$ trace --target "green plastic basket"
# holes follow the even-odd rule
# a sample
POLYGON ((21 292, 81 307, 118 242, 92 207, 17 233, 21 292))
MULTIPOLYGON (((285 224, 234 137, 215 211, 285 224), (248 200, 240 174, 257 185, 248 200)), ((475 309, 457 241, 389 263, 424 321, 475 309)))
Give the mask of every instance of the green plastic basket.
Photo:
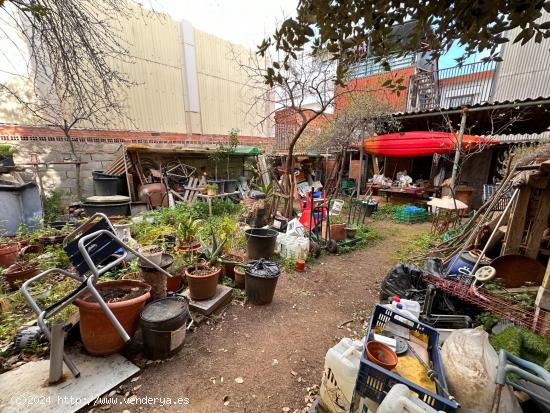
POLYGON ((426 221, 428 217, 428 213, 426 209, 422 208, 418 208, 414 206, 410 205, 405 205, 405 206, 397 208, 395 215, 395 219, 399 222, 408 224, 421 223, 426 221))

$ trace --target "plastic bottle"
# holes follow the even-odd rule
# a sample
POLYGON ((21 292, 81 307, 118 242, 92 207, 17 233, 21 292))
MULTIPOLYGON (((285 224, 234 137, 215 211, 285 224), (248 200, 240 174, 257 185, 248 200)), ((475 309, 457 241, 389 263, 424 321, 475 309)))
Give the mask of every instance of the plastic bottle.
POLYGON ((420 303, 416 301, 413 300, 401 299, 395 295, 392 299, 392 306, 398 304, 399 302, 402 306, 402 309, 412 314, 415 319, 418 319, 420 315, 421 309, 420 303))
POLYGON ((363 346, 363 342, 344 337, 338 344, 328 350, 325 359, 324 373, 320 390, 320 405, 327 411, 333 413, 341 413, 348 412, 353 394, 360 364, 361 353, 363 346))
POLYGON ((437 411, 419 399, 417 395, 409 389, 406 385, 398 383, 393 386, 377 409, 377 413, 436 413, 442 411, 437 411))

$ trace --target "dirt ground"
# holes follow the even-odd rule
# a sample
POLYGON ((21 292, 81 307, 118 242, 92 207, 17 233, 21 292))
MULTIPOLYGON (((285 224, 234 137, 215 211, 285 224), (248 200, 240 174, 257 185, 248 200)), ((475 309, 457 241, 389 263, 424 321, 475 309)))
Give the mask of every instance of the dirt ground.
MULTIPOLYGON (((426 224, 409 226, 378 221, 374 225, 382 237, 367 248, 340 256, 325 256, 307 268, 305 273, 284 274, 280 277, 273 303, 267 306, 242 305, 235 301, 224 311, 221 322, 203 324, 194 332, 187 336, 184 349, 172 359, 163 363, 147 365, 137 380, 127 385, 140 400, 146 397, 160 398, 157 403, 123 408, 132 411, 239 412, 285 412, 304 411, 308 393, 314 385, 320 385, 326 351, 343 337, 360 337, 373 305, 377 302, 379 284, 393 262, 392 254, 421 232, 429 228, 426 224), (177 406, 161 406, 162 398, 188 398, 190 404, 177 406)), ((114 406, 109 411, 119 411, 114 406)))

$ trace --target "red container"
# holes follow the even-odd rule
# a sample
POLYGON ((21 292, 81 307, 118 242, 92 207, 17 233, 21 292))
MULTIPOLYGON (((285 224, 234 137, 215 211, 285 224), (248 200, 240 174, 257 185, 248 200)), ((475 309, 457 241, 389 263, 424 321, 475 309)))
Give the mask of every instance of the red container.
POLYGON ((305 270, 305 260, 301 259, 298 259, 295 264, 295 270, 298 272, 304 272, 305 270))

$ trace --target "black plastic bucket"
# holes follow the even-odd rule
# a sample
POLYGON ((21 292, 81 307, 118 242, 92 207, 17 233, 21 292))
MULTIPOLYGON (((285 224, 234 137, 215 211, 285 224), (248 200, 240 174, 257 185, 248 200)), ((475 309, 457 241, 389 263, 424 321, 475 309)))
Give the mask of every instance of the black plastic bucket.
POLYGON ((261 259, 263 260, 251 261, 245 267, 245 289, 248 301, 256 305, 264 305, 269 304, 272 302, 278 279, 280 275, 280 268, 275 262, 261 259))
POLYGON ((149 359, 154 360, 159 360, 171 357, 179 351, 183 346, 186 333, 186 326, 189 315, 189 308, 187 300, 183 297, 178 296, 164 298, 154 301, 147 305, 141 313, 140 318, 140 323, 142 331, 144 355, 149 359))
POLYGON ((265 259, 269 258, 274 254, 278 232, 272 229, 260 228, 252 228, 245 231, 245 233, 247 240, 247 250, 248 258, 252 260, 265 259))

